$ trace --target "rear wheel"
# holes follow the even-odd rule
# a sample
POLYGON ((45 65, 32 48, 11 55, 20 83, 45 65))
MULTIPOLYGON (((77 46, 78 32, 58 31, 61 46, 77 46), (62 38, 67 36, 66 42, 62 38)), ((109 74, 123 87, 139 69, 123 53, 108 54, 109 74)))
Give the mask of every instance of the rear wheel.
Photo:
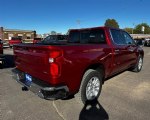
POLYGON ((87 101, 91 101, 94 100, 98 98, 100 94, 102 86, 102 74, 101 76, 100 72, 97 71, 92 69, 90 69, 86 71, 82 79, 82 80, 79 91, 77 95, 78 99, 82 101, 84 105, 87 101))
POLYGON ((140 55, 138 58, 138 60, 136 65, 133 70, 135 72, 140 72, 143 66, 143 57, 140 55))

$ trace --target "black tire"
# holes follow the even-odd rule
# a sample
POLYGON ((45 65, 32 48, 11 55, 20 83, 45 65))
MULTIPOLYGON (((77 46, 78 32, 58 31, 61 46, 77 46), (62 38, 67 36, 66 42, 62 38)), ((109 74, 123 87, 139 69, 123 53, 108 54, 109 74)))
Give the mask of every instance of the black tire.
MULTIPOLYGON (((87 70, 83 76, 79 91, 77 94, 77 98, 80 102, 81 100, 84 105, 87 101, 91 101, 94 100, 98 98, 101 92, 102 86, 102 77, 101 73, 95 70, 91 69, 87 70), (93 84, 94 79, 96 82, 95 86, 92 87, 92 89, 96 89, 97 88, 99 87, 99 89, 95 91, 95 92, 97 91, 96 96, 92 96, 92 97, 91 99, 87 98, 87 94, 88 90, 87 89, 87 85, 91 84, 90 83, 91 80, 93 84), (97 87, 96 86, 97 83, 97 87)), ((94 92, 92 93, 94 94, 94 92)))
POLYGON ((140 72, 143 66, 143 58, 140 54, 137 61, 137 63, 133 69, 132 71, 135 72, 140 72), (140 66, 140 64, 141 64, 141 65, 140 66))
POLYGON ((1 64, 0 62, 0 69, 3 69, 4 65, 4 61, 3 60, 1 64))

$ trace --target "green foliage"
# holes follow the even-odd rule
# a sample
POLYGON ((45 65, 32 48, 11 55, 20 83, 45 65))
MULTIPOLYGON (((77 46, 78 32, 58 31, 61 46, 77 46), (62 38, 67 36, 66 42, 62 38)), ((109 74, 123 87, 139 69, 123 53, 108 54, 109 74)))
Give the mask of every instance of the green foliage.
POLYGON ((132 34, 134 32, 133 28, 124 28, 124 30, 130 34, 132 34))
POLYGON ((139 24, 135 27, 134 32, 136 34, 143 34, 142 30, 142 26, 144 26, 145 27, 144 34, 150 34, 150 26, 146 23, 143 23, 139 24))
POLYGON ((104 25, 108 27, 119 28, 118 22, 114 19, 108 19, 106 20, 104 25))
POLYGON ((58 33, 55 31, 51 31, 51 35, 56 35, 58 33))

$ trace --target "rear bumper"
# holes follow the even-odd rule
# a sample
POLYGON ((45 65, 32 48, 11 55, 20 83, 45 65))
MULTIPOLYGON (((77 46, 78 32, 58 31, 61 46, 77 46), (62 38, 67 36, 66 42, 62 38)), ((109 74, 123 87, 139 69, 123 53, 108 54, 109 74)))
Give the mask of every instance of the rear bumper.
POLYGON ((55 99, 59 99, 66 98, 69 92, 69 90, 67 86, 53 86, 46 83, 41 80, 38 79, 33 77, 31 78, 33 79, 31 83, 30 84, 30 85, 26 83, 25 77, 25 73, 17 69, 13 69, 12 71, 13 75, 13 79, 15 80, 23 86, 24 86, 29 90, 36 94, 37 95, 42 98, 51 100, 55 99))

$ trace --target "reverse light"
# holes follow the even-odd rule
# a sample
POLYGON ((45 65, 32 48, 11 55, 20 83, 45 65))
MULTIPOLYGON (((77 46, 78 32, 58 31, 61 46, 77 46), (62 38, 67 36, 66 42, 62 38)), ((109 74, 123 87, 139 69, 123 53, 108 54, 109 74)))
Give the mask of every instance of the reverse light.
POLYGON ((49 58, 49 63, 53 63, 54 62, 54 58, 49 58))

